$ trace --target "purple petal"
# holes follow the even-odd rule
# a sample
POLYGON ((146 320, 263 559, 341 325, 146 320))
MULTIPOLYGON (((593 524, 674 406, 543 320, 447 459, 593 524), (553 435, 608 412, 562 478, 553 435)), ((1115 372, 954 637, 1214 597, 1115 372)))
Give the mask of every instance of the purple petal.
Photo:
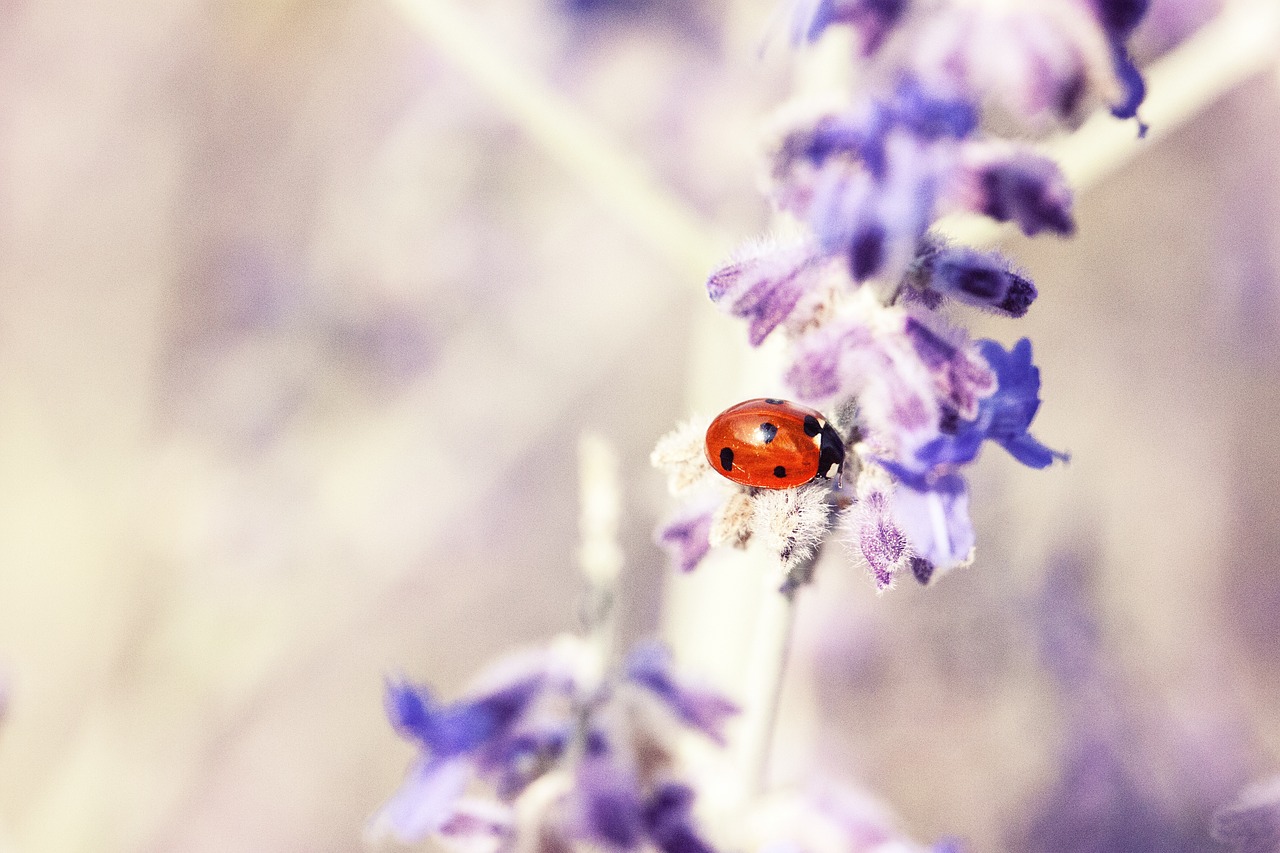
POLYGON ((1029 237, 1045 230, 1064 236, 1071 236, 1076 229, 1072 213, 1072 193, 1056 163, 1048 158, 1026 152, 1021 152, 1008 160, 991 163, 977 175, 983 192, 976 211, 1001 222, 1014 221, 1029 237))
POLYGON ((1033 283, 1013 270, 1009 261, 996 252, 985 252, 969 248, 928 244, 922 252, 908 282, 915 291, 938 294, 933 307, 945 296, 978 307, 996 311, 1014 317, 1024 316, 1037 293, 1033 283))
POLYGON ((544 685, 544 679, 538 674, 476 698, 459 701, 449 705, 435 705, 427 688, 389 681, 386 690, 387 713, 393 725, 403 736, 416 740, 435 757, 442 759, 475 751, 488 742, 500 736, 516 722, 544 685))
POLYGON ((749 319, 749 342, 756 347, 776 328, 792 314, 800 300, 818 282, 820 269, 814 258, 804 248, 764 246, 745 257, 724 266, 714 272, 707 281, 708 293, 713 302, 732 315, 749 319))
POLYGON ((715 510, 707 510, 685 515, 679 516, 663 525, 657 533, 656 539, 667 551, 674 566, 683 573, 691 572, 697 566, 710 550, 709 535, 715 510))
POLYGON ((627 850, 634 849, 641 841, 645 831, 639 787, 633 775, 615 764, 607 757, 587 758, 579 764, 577 776, 577 790, 581 807, 582 831, 586 836, 603 842, 611 847, 627 850))
POLYGON ((726 698, 715 692, 681 683, 674 678, 672 657, 668 649, 659 643, 644 643, 637 646, 628 657, 625 666, 627 678, 634 683, 647 689, 666 704, 675 715, 687 725, 702 732, 717 743, 724 743, 723 727, 728 718, 739 712, 737 706, 726 698))
POLYGON ((477 755, 477 765, 482 776, 493 783, 499 798, 508 800, 518 795, 526 787, 549 769, 563 756, 573 734, 574 728, 572 720, 558 720, 536 728, 517 732, 493 742, 477 755))
POLYGON ((962 139, 968 137, 978 126, 978 113, 974 105, 964 99, 934 96, 929 93, 913 78, 907 77, 899 82, 892 105, 893 116, 897 124, 905 128, 920 140, 932 142, 945 138, 962 139))
POLYGON ((801 0, 795 4, 792 21, 792 41, 797 44, 816 41, 830 25, 845 25, 854 29, 859 35, 862 55, 869 56, 875 52, 902 17, 909 5, 908 0, 801 0))
POLYGON ((859 488, 859 498, 849 516, 856 538, 858 549, 871 571, 878 588, 883 589, 891 586, 894 576, 911 557, 907 537, 894 521, 889 510, 889 495, 877 488, 864 490, 859 488))
POLYGON ((445 761, 421 761, 414 766, 404 782, 394 795, 370 821, 368 833, 376 838, 390 834, 404 843, 413 843, 441 830, 453 815, 454 805, 462 794, 472 772, 471 764, 462 758, 445 761))
POLYGON ((785 382, 800 399, 813 403, 825 402, 839 396, 853 396, 866 381, 867 373, 857 356, 870 357, 875 345, 870 329, 860 321, 838 321, 829 324, 799 340, 793 349, 794 359, 785 376, 785 382))
POLYGON ((658 786, 644 806, 643 817, 649 838, 664 853, 714 853, 714 849, 698 836, 694 823, 692 813, 694 794, 692 789, 684 785, 669 783, 658 786))
POLYGON ((975 537, 968 511, 968 496, 962 482, 956 477, 949 481, 945 490, 919 491, 904 485, 895 490, 893 505, 894 517, 906 534, 916 555, 943 571, 967 560, 975 542, 975 537))
POLYGON ((996 376, 991 369, 967 344, 963 338, 954 343, 926 325, 918 317, 908 317, 905 322, 904 333, 931 375, 942 402, 953 408, 963 417, 972 418, 978 414, 981 400, 991 395, 996 389, 996 376))
POLYGON ((1068 461, 1069 455, 1047 448, 1027 432, 1040 404, 1040 380, 1038 368, 1033 364, 1030 341, 1024 337, 1008 353, 995 341, 985 340, 978 342, 979 350, 998 378, 996 392, 978 402, 977 418, 945 424, 944 434, 922 446, 908 466, 913 470, 930 470, 938 466, 964 464, 976 458, 983 441, 989 439, 1001 445, 1020 462, 1034 468, 1045 468, 1055 460, 1068 461))

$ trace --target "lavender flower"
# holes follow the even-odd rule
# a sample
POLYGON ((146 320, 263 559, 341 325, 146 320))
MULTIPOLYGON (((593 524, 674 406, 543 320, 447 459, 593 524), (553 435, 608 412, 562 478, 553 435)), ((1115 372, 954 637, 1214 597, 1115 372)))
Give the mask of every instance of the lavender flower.
POLYGON ((903 296, 935 310, 948 298, 1016 318, 1024 315, 1037 295, 1037 289, 1030 279, 1014 270, 1010 262, 998 253, 945 245, 940 241, 927 239, 910 272, 904 280, 903 296))
POLYGON ((688 806, 693 791, 671 781, 676 768, 674 738, 680 728, 692 728, 721 743, 724 721, 738 709, 712 690, 691 685, 675 675, 670 654, 656 643, 638 646, 618 674, 603 680, 591 675, 586 648, 567 638, 545 650, 508 659, 489 671, 469 697, 449 704, 438 703, 426 689, 396 682, 388 686, 388 715, 399 733, 418 744, 423 752, 400 789, 370 822, 370 833, 413 841, 431 835, 456 841, 513 838, 523 832, 521 814, 529 800, 541 831, 556 833, 567 846, 586 840, 629 851, 646 838, 669 853, 710 851, 693 827, 688 806), (465 798, 462 792, 474 778, 489 784, 496 800, 465 798))
POLYGON ((656 539, 669 553, 672 565, 680 572, 685 573, 693 570, 699 564, 711 548, 710 537, 714 508, 706 508, 683 512, 662 526, 657 533, 656 539))
POLYGON ((754 811, 745 827, 745 837, 740 846, 755 853, 960 853, 960 846, 953 840, 943 840, 932 846, 919 844, 898 828, 896 819, 885 805, 864 792, 842 784, 824 782, 811 785, 807 790, 784 792, 766 798, 754 811))
POLYGON ((1036 131, 1061 123, 1075 124, 1082 118, 1086 104, 1113 101, 1120 89, 1112 73, 1111 49, 1104 34, 1068 0, 1032 4, 1001 6, 993 4, 953 4, 923 22, 914 40, 910 61, 917 76, 935 91, 977 102, 989 102, 1036 131))
POLYGON ((914 556, 907 536, 893 516, 892 508, 893 484, 879 466, 865 466, 858 480, 856 501, 845 516, 844 523, 848 536, 846 543, 867 566, 879 590, 891 588, 897 574, 911 565, 914 556))
MULTIPOLYGON (((758 346, 771 332, 797 312, 797 306, 808 293, 820 295, 820 287, 829 270, 822 258, 816 257, 809 245, 799 244, 782 247, 763 242, 744 251, 711 274, 707 283, 708 294, 715 304, 733 315, 749 320, 749 340, 752 346, 758 346)), ((812 314, 816 305, 800 315, 812 314)))
POLYGON ((715 692, 683 682, 676 677, 671 653, 666 647, 656 643, 646 643, 637 646, 630 654, 625 664, 625 676, 629 681, 646 689, 668 707, 683 724, 701 732, 716 743, 724 744, 723 727, 728 719, 738 712, 736 705, 715 692))
POLYGON ((488 671, 471 697, 448 704, 438 703, 426 688, 402 682, 389 682, 386 699, 388 717, 398 733, 417 744, 423 752, 402 787, 371 822, 370 831, 373 835, 391 834, 405 841, 441 832, 454 816, 455 808, 470 778, 484 778, 508 796, 517 795, 541 770, 536 760, 555 761, 565 745, 572 722, 570 711, 575 695, 581 690, 579 652, 571 645, 561 644, 548 650, 512 656, 488 671))
POLYGON ((845 258, 854 283, 880 275, 892 280, 904 270, 933 215, 939 190, 954 161, 954 141, 970 135, 976 127, 977 113, 967 101, 930 96, 911 78, 901 78, 890 98, 870 101, 851 110, 801 118, 785 128, 772 156, 775 204, 807 223, 816 237, 818 251, 827 256, 845 258))
POLYGON ((908 10, 909 0, 796 0, 792 10, 792 41, 798 43, 816 41, 830 25, 841 24, 849 26, 858 34, 861 54, 870 56, 877 50, 908 10))
POLYGON ((1069 455, 1047 448, 1027 432, 1040 404, 1039 393, 1040 384, 1039 369, 1032 363, 1031 342, 1023 337, 1008 353, 995 341, 985 340, 978 343, 982 355, 995 372, 998 383, 995 393, 980 401, 976 418, 946 424, 946 433, 920 449, 914 461, 926 468, 967 463, 975 459, 983 440, 994 440, 1023 464, 1036 469, 1047 467, 1055 460, 1068 461, 1069 455))
POLYGON ((1028 237, 1046 231, 1063 236, 1071 236, 1076 228, 1072 213, 1073 195, 1062 172, 1055 162, 1023 145, 1005 142, 973 141, 964 146, 940 204, 943 210, 963 210, 987 216, 999 222, 1015 222, 1028 237))

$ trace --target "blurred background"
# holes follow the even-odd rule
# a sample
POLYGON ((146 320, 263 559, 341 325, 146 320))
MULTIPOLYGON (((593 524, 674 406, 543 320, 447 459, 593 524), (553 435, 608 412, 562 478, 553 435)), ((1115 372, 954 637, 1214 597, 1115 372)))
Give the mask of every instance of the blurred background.
MULTIPOLYGON (((625 492, 623 634, 633 638, 657 631, 668 568, 650 533, 672 506, 647 458, 655 439, 698 406, 735 402, 746 334, 707 305, 701 281, 721 253, 767 229, 770 213, 757 188, 759 125, 803 81, 775 30, 768 0, 268 0, 87 3, 10 1, 0 6, 0 848, 6 853, 360 850, 363 821, 398 784, 413 752, 383 721, 383 677, 401 672, 453 695, 486 660, 576 624, 577 435, 594 428, 616 444, 625 492), (722 400, 705 391, 723 373, 734 377, 722 400)), ((989 451, 972 485, 979 560, 930 589, 903 587, 878 597, 864 571, 833 554, 804 598, 784 720, 818 720, 780 762, 782 775, 840 774, 883 795, 917 837, 965 836, 977 851, 1209 851, 1208 817, 1246 782, 1280 770, 1280 152, 1280 77, 1273 68, 1234 87, 1079 198, 1077 239, 1008 242, 1042 293, 1024 322, 975 321, 982 335, 1034 338, 1045 386, 1036 435, 1073 453, 1071 466, 1037 473, 989 451)), ((1157 58, 1218 12, 1210 0, 1164 0, 1139 34, 1139 58, 1157 58)))

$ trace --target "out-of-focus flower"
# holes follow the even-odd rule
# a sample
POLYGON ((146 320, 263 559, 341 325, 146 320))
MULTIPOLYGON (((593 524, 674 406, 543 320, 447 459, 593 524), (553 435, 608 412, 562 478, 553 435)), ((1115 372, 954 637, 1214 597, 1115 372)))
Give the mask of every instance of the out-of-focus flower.
POLYGON ((744 837, 737 846, 755 853, 961 853, 961 846, 954 840, 942 840, 931 846, 918 843, 898 828, 896 819, 885 805, 864 792, 847 785, 821 782, 804 791, 779 792, 760 802, 742 829, 744 837))
POLYGON ((645 838, 668 853, 702 853, 709 850, 693 827, 689 806, 693 791, 678 784, 674 740, 680 729, 694 729, 721 743, 723 725, 737 707, 715 692, 688 682, 676 675, 670 654, 661 646, 643 643, 632 652, 617 675, 601 679, 590 671, 589 655, 580 642, 564 638, 547 649, 507 658, 486 673, 468 697, 449 704, 438 703, 425 688, 397 682, 388 685, 388 715, 397 731, 420 746, 422 753, 401 788, 370 822, 369 834, 413 841, 432 835, 457 844, 474 845, 517 837, 532 819, 541 830, 557 833, 566 844, 598 842, 623 850, 635 849, 645 838), (495 799, 462 796, 473 779, 489 784, 495 799), (535 816, 520 801, 534 788, 535 816), (540 782, 558 775, 572 781, 547 787, 540 782))
POLYGON ((934 214, 939 191, 955 161, 954 141, 965 138, 976 129, 977 113, 966 101, 930 96, 911 78, 901 78, 889 99, 873 100, 844 111, 797 116, 783 126, 771 156, 772 194, 776 205, 806 223, 814 235, 818 249, 824 256, 844 258, 854 283, 880 276, 891 281, 905 269, 934 214))
MULTIPOLYGON (((1083 0, 1085 6, 1091 9, 1110 42, 1115 73, 1121 85, 1122 93, 1118 101, 1113 103, 1112 112, 1118 118, 1136 118, 1138 109, 1145 97, 1145 84, 1139 71, 1129 55, 1127 47, 1128 40, 1147 12, 1151 0, 1083 0)), ((1145 136, 1146 126, 1139 122, 1140 134, 1145 136)))
POLYGON ((903 295, 907 300, 917 301, 929 309, 937 309, 947 298, 1015 318, 1023 316, 1038 294, 1031 280, 1015 271, 1010 262, 998 253, 946 245, 936 240, 926 240, 903 283, 903 295))
POLYGON ((1233 853, 1278 853, 1280 849, 1280 775, 1265 782, 1249 787, 1231 804, 1219 810, 1213 818, 1212 835, 1214 839, 1229 846, 1233 853))
POLYGON ((1035 131, 1061 124, 1076 125, 1093 104, 1115 102, 1120 96, 1120 87, 1114 76, 1111 49, 1106 36, 1088 15, 1082 15, 1074 0, 1042 0, 1033 4, 951 3, 921 21, 905 60, 925 86, 936 92, 978 103, 991 103, 1035 131))
POLYGON ((685 510, 659 528, 655 539, 668 551, 672 564, 681 572, 693 571, 710 550, 710 534, 715 507, 699 508, 685 510))
POLYGON ((850 26, 858 35, 860 52, 864 55, 870 55, 876 51, 910 8, 909 0, 794 0, 791 11, 791 30, 793 43, 815 42, 828 27, 837 24, 850 26))
POLYGON ((676 675, 672 655, 666 647, 656 643, 647 643, 636 646, 626 661, 624 671, 627 680, 646 689, 665 704, 683 724, 701 732, 717 743, 724 743, 723 728, 728 719, 738 712, 736 705, 716 692, 680 679, 676 675))
POLYGON ((1073 194, 1057 163, 1020 143, 985 141, 969 141, 961 148, 958 161, 950 174, 939 204, 941 211, 967 211, 987 216, 999 222, 1015 222, 1028 237, 1046 231, 1063 236, 1071 236, 1076 229, 1072 212, 1073 194))

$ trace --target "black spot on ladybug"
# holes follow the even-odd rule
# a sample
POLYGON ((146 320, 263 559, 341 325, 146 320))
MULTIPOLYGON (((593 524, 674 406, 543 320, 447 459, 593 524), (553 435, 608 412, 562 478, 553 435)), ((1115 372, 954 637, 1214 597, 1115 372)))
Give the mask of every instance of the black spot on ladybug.
POLYGON ((812 415, 805 415, 804 422, 804 431, 807 436, 812 437, 817 436, 822 430, 821 426, 816 418, 812 415))
POLYGON ((765 398, 764 402, 768 404, 777 405, 782 405, 784 401, 780 399, 770 398, 765 398))
POLYGON ((765 422, 760 425, 759 430, 765 444, 771 443, 777 435, 778 429, 776 425, 768 422, 765 422))
POLYGON ((773 472, 775 477, 780 478, 786 477, 786 468, 783 466, 776 466, 773 472))
POLYGON ((732 448, 725 447, 720 450, 720 462, 723 470, 727 472, 732 470, 734 455, 732 448))

